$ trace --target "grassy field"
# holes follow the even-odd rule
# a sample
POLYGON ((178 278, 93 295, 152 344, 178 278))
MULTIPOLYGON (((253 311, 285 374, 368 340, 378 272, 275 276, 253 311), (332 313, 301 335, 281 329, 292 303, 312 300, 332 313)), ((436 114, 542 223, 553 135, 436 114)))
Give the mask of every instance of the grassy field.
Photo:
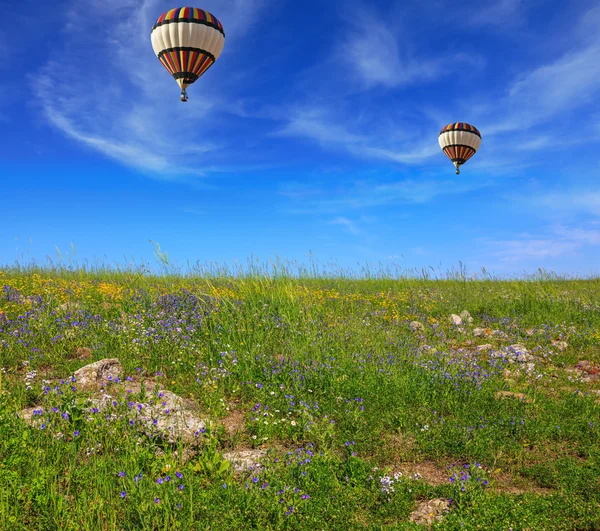
POLYGON ((197 530, 284 529, 293 530, 424 529, 411 515, 428 500, 448 501, 448 509, 433 529, 600 530, 600 355, 600 281, 539 278, 526 281, 326 278, 314 275, 187 275, 8 267, 0 272, 0 530, 197 530), (128 378, 151 375, 159 387, 193 400, 210 426, 194 443, 175 443, 141 432, 130 414, 139 397, 127 392, 128 378), (121 395, 109 411, 90 411, 86 396, 70 378, 78 368, 104 358, 119 358, 125 375, 110 388, 121 395), (232 449, 264 449, 262 466, 236 474, 221 456, 232 449), (37 423, 31 426, 17 413, 36 406, 37 423), (449 316, 468 310, 474 322, 456 325, 449 316))

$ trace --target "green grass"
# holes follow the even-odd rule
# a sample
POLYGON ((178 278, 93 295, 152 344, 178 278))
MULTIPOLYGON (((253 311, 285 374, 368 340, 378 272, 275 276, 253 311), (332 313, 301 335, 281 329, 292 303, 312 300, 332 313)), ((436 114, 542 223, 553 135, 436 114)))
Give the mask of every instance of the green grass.
POLYGON ((342 271, 333 276, 325 268, 256 264, 243 270, 211 269, 185 273, 172 269, 157 247, 163 274, 150 274, 145 266, 120 270, 98 267, 4 267, 0 274, 0 530, 67 530, 420 529, 409 517, 420 500, 452 499, 451 510, 436 527, 440 529, 600 530, 600 395, 600 380, 573 370, 580 359, 600 365, 600 280, 562 279, 542 272, 527 279, 467 278, 462 267, 444 276, 365 270, 360 279, 342 271), (110 415, 86 413, 86 396, 67 378, 85 364, 108 357, 120 359, 125 375, 154 375, 164 388, 194 400, 212 425, 192 459, 182 462, 183 444, 171 445, 129 426, 126 388, 110 415), (222 454, 232 449, 261 448, 268 452, 262 469, 235 475, 222 461, 222 454), (531 369, 489 355, 515 343, 523 344, 536 358, 531 369), (33 405, 42 408, 44 428, 28 426, 16 413, 33 405), (461 330, 450 324, 449 316, 467 309, 475 321, 461 330), (477 327, 505 332, 507 339, 473 336, 477 327), (498 390, 524 393, 528 401, 496 397, 498 390), (409 471, 425 466, 433 473, 414 479, 409 471), (408 323, 417 320, 425 326, 423 333, 412 333, 408 323), (234 418, 240 427, 235 434, 222 427, 234 418), (91 358, 79 359, 78 348, 91 348, 91 358), (492 351, 480 352, 477 345, 492 344, 492 351), (562 351, 552 341, 568 343, 562 351))

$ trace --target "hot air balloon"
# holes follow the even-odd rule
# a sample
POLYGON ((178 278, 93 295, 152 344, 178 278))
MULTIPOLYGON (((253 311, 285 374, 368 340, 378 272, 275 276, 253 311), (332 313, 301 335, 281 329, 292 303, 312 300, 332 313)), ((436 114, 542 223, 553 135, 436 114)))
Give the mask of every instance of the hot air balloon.
POLYGON ((162 64, 175 79, 182 90, 180 100, 184 102, 188 100, 186 88, 193 83, 211 67, 222 52, 225 36, 221 22, 208 12, 197 8, 183 7, 169 10, 160 16, 151 31, 151 39, 153 50, 162 64))
POLYGON ((481 141, 481 133, 473 126, 463 122, 449 124, 442 129, 439 135, 438 139, 440 147, 447 156, 454 164, 456 168, 456 174, 460 174, 459 166, 463 164, 473 156, 479 148, 481 141))

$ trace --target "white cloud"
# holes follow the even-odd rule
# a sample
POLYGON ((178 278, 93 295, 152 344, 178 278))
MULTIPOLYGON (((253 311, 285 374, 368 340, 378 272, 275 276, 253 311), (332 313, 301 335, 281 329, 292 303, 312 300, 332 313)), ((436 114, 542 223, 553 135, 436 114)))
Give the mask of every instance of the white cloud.
MULTIPOLYGON (((360 124, 345 123, 345 118, 336 115, 331 111, 323 107, 308 106, 304 108, 297 108, 289 113, 288 123, 271 135, 276 136, 305 137, 315 141, 325 148, 342 150, 358 158, 371 159, 409 164, 418 164, 440 153, 435 137, 429 138, 423 131, 411 130, 412 136, 405 136, 396 140, 395 145, 402 145, 402 149, 395 149, 391 143, 402 129, 402 123, 396 123, 389 129, 385 128, 380 130, 357 133, 349 130, 353 127, 359 128, 360 124)), ((357 119, 354 115, 351 120, 357 119)))
POLYGON ((504 27, 519 24, 522 20, 521 12, 522 6, 522 0, 493 0, 487 4, 482 5, 481 0, 476 1, 475 8, 470 10, 468 16, 464 16, 464 22, 469 25, 500 26, 504 27))
POLYGON ((387 87, 398 87, 427 82, 461 69, 468 65, 473 67, 482 66, 484 60, 478 55, 461 53, 445 54, 435 53, 428 57, 423 53, 418 51, 418 46, 414 44, 409 28, 396 28, 382 16, 377 16, 372 6, 367 7, 353 1, 350 6, 345 5, 343 14, 347 27, 346 35, 337 45, 333 55, 334 62, 344 64, 367 89, 380 85, 387 87))
POLYGON ((527 262, 530 258, 541 260, 560 257, 571 256, 583 251, 587 248, 600 245, 600 230, 592 230, 574 226, 565 226, 559 225, 551 228, 547 233, 542 235, 522 234, 519 238, 508 240, 487 241, 491 249, 490 256, 498 258, 503 262, 527 262))
MULTIPOLYGON (((217 134, 227 108, 229 86, 223 84, 227 70, 217 62, 202 80, 190 88, 190 103, 180 103, 178 86, 158 61, 152 51, 149 35, 152 24, 160 13, 172 7, 161 0, 123 1, 109 0, 95 0, 90 4, 73 3, 66 16, 63 29, 64 47, 50 54, 56 58, 42 67, 32 80, 32 86, 37 102, 48 122, 70 138, 126 165, 148 172, 156 177, 168 179, 185 174, 203 175, 216 169, 222 161, 230 162, 223 150, 230 140, 217 134), (206 160, 211 160, 209 169, 206 160)), ((251 29, 264 4, 263 0, 231 0, 227 2, 208 0, 202 6, 228 22, 225 29, 233 35, 227 38, 223 56, 239 45, 243 35, 251 29)))
POLYGON ((465 180, 458 181, 421 179, 417 180, 408 179, 403 181, 397 181, 386 183, 354 180, 347 189, 330 189, 319 197, 309 199, 303 198, 298 207, 294 211, 298 213, 319 213, 323 214, 340 213, 342 217, 336 218, 342 223, 341 219, 348 219, 346 213, 350 210, 361 210, 391 205, 416 204, 425 204, 437 198, 459 195, 487 187, 491 184, 485 181, 469 182, 465 180))
POLYGON ((582 189, 564 190, 557 192, 542 194, 535 202, 543 208, 575 214, 588 214, 600 218, 600 188, 591 188, 589 189, 582 189))
MULTIPOLYGON (((497 104, 489 108, 488 113, 503 116, 501 120, 489 119, 485 129, 487 135, 520 130, 547 123, 566 112, 581 109, 597 102, 597 95, 600 90, 600 34, 594 32, 582 38, 578 36, 582 31, 578 28, 573 35, 574 47, 553 61, 538 67, 522 75, 509 86, 505 97, 497 104)), ((579 28, 589 25, 589 18, 596 13, 595 9, 584 14, 579 28)), ((569 130, 569 134, 565 135, 568 142, 576 136, 576 131, 569 130)), ((581 118, 585 118, 585 111, 581 111, 581 118)), ((584 138, 585 134, 578 137, 584 138)))
POLYGON ((341 225, 351 233, 353 234, 357 234, 361 231, 358 228, 357 224, 353 221, 345 217, 339 216, 332 220, 329 224, 337 225, 341 225))

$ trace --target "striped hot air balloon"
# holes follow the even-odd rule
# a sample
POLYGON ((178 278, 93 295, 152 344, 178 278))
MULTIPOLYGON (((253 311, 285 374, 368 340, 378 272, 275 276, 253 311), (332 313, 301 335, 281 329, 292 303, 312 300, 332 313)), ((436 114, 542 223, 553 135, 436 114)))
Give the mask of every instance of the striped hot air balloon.
POLYGON ((193 83, 212 66, 221 53, 224 45, 225 35, 221 22, 208 12, 197 8, 189 7, 182 7, 169 10, 160 16, 151 31, 151 39, 153 50, 162 64, 175 79, 182 90, 181 95, 181 101, 187 101, 187 95, 186 88, 193 83))
POLYGON ((479 148, 481 143, 481 133, 472 125, 462 122, 458 122, 449 124, 442 129, 439 135, 438 139, 440 147, 447 156, 454 164, 456 168, 456 174, 460 174, 459 166, 463 164, 473 156, 479 148))

